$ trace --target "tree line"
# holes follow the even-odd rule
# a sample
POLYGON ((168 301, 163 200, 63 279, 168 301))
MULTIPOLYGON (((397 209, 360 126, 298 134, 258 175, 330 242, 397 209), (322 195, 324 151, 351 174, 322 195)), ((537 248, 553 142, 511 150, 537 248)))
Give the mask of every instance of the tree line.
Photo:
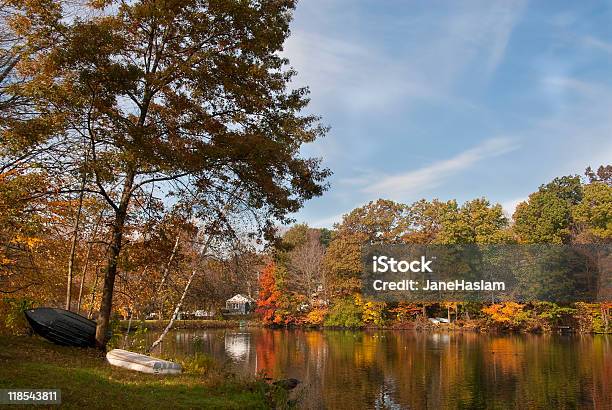
POLYGON ((408 205, 384 199, 373 201, 346 214, 333 230, 311 228, 304 224, 292 226, 280 240, 260 277, 259 311, 264 321, 272 325, 331 326, 351 327, 396 325, 421 320, 429 314, 465 320, 468 324, 477 319, 510 328, 550 328, 566 318, 585 331, 609 331, 611 303, 596 304, 582 303, 569 306, 545 302, 526 304, 512 302, 489 305, 478 303, 389 303, 369 301, 361 296, 362 247, 370 244, 609 244, 612 240, 612 165, 606 165, 594 170, 587 168, 584 179, 577 175, 558 177, 543 185, 517 206, 512 216, 508 217, 499 204, 494 204, 485 198, 477 198, 460 204, 455 200, 421 200, 408 205))

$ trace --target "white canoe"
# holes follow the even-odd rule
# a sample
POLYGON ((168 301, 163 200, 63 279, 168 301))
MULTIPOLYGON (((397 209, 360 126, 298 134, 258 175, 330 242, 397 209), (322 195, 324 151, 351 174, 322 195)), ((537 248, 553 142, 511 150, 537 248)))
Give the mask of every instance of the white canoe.
POLYGON ((145 373, 156 374, 180 374, 182 370, 181 365, 176 363, 159 359, 141 354, 120 349, 113 349, 106 354, 107 361, 112 365, 145 373))

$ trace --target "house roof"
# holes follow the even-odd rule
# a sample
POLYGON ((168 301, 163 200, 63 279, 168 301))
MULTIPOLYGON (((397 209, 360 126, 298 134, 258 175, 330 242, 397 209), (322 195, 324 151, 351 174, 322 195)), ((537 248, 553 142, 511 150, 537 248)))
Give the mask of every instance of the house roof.
POLYGON ((231 298, 227 300, 227 302, 234 303, 238 303, 255 302, 255 300, 247 296, 245 296, 241 294, 237 294, 231 298))

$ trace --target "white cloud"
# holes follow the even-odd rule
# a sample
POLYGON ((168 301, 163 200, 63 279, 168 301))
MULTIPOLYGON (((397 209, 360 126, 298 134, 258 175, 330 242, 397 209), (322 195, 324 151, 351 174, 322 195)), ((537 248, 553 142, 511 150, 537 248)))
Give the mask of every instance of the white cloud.
POLYGON ((493 23, 496 28, 493 31, 493 35, 490 55, 487 67, 490 73, 496 70, 499 64, 503 61, 510 38, 512 32, 524 10, 527 2, 519 0, 515 1, 504 2, 499 6, 503 9, 498 13, 500 18, 498 19, 493 18, 493 23))
POLYGON ((483 4, 472 3, 469 11, 464 16, 464 25, 458 32, 454 33, 464 43, 459 45, 459 48, 469 48, 476 44, 475 53, 482 54, 486 62, 486 74, 492 74, 503 61, 511 35, 525 8, 527 2, 523 0, 514 0, 501 2, 487 2, 483 4), (479 10, 472 10, 475 5, 479 10))
POLYGON ((543 83, 548 87, 562 91, 571 91, 576 92, 585 96, 593 96, 601 92, 602 88, 600 85, 565 76, 552 75, 543 78, 543 83))
POLYGON ((326 99, 327 103, 340 100, 348 111, 360 111, 370 109, 381 109, 400 98, 410 97, 425 99, 442 98, 435 89, 412 79, 407 65, 383 54, 373 45, 360 44, 320 33, 295 30, 285 45, 285 53, 290 59, 291 64, 298 70, 297 84, 310 86, 314 95, 321 99, 326 99))
POLYGON ((487 140, 477 146, 464 151, 451 158, 438 161, 419 169, 400 174, 384 176, 362 189, 363 192, 381 197, 400 200, 404 199, 407 195, 425 191, 443 184, 447 179, 485 159, 502 155, 518 148, 517 144, 512 140, 507 138, 496 138, 487 140))
POLYGON ((521 198, 512 199, 501 203, 504 213, 506 217, 511 218, 515 211, 518 204, 527 200, 527 198, 525 197, 519 197, 521 198))
POLYGON ((607 42, 592 36, 585 36, 583 39, 583 44, 589 47, 591 47, 612 54, 612 43, 607 42))
MULTIPOLYGON (((469 104, 460 96, 454 95, 453 88, 469 65, 472 72, 482 70, 488 75, 495 71, 503 61, 511 34, 523 11, 526 2, 522 0, 510 0, 499 3, 478 0, 453 4, 447 12, 408 19, 400 18, 386 22, 390 31, 385 31, 385 27, 361 26, 362 31, 356 32, 349 26, 338 29, 337 25, 318 26, 311 18, 307 23, 293 28, 292 33, 285 45, 284 53, 299 73, 296 81, 298 85, 309 85, 313 93, 313 103, 316 107, 318 99, 328 104, 341 102, 345 110, 353 112, 388 109, 392 104, 401 100, 403 108, 408 101, 431 100, 456 105, 460 103, 469 104), (391 33, 396 37, 401 47, 388 48, 388 40, 391 33)), ((315 14, 319 4, 304 2, 298 8, 298 13, 303 12, 306 16, 315 14)))
POLYGON ((316 228, 327 228, 331 229, 335 223, 337 223, 341 222, 344 215, 343 213, 342 213, 331 216, 322 218, 309 223, 309 226, 316 228))

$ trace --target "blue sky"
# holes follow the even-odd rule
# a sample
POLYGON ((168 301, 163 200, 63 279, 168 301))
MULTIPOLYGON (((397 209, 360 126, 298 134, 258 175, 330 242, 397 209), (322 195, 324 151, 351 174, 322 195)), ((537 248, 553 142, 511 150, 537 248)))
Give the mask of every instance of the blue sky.
POLYGON ((318 227, 329 227, 354 208, 381 197, 407 203, 423 198, 462 201, 483 196, 501 204, 509 212, 541 184, 561 175, 583 173, 584 167, 612 163, 612 3, 564 1, 384 1, 302 0, 295 11, 291 37, 287 41, 284 52, 299 73, 294 84, 310 86, 312 100, 308 110, 321 115, 332 131, 323 139, 303 148, 304 155, 322 157, 325 165, 333 170, 330 189, 322 197, 309 201, 295 218, 318 227))

